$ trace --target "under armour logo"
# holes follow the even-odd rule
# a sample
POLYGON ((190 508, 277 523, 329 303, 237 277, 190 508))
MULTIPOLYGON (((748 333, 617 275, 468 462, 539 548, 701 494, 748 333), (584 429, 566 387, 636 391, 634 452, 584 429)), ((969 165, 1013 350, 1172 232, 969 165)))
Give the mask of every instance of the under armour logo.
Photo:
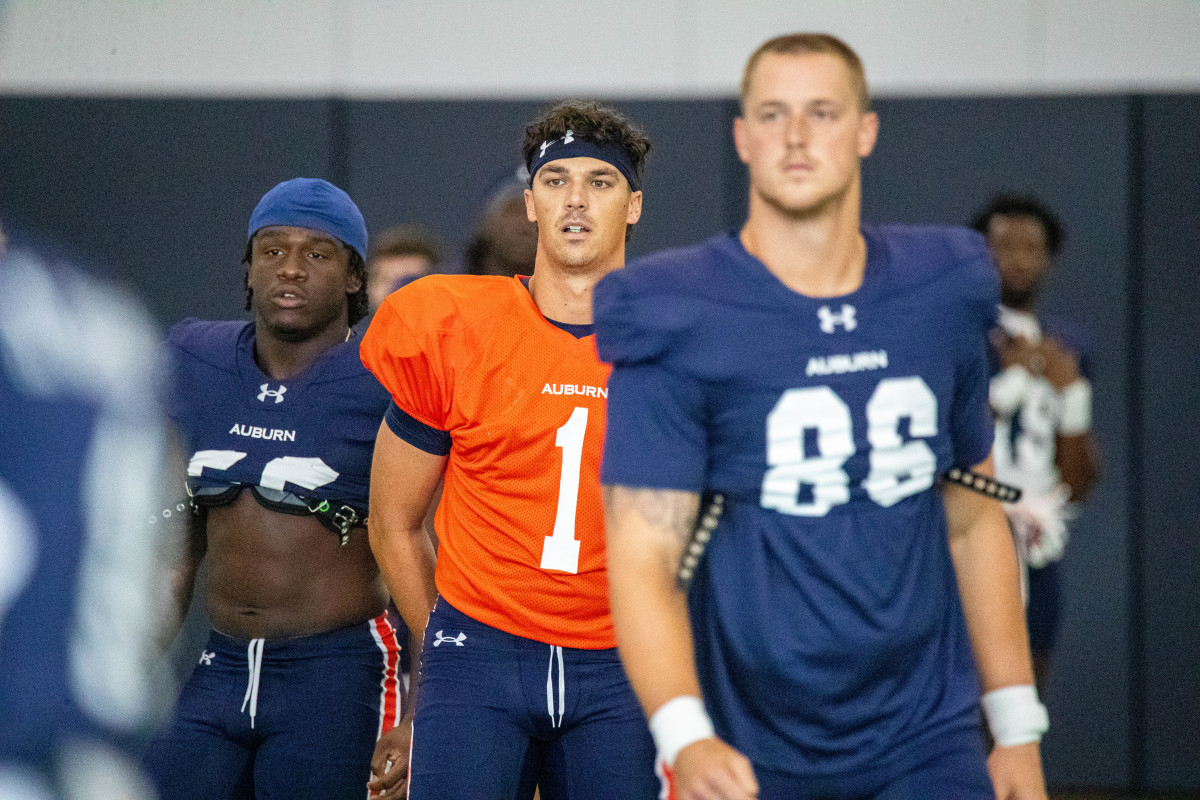
POLYGON ((202 654, 198 663, 201 665, 205 665, 208 666, 212 664, 212 660, 217 653, 213 652, 202 651, 202 654))
POLYGON ((855 307, 848 304, 842 304, 840 313, 834 313, 827 304, 818 310, 821 331, 828 334, 834 333, 837 325, 842 325, 846 331, 852 331, 857 327, 855 307))
MULTIPOLYGON (((560 140, 556 139, 557 140, 546 140, 540 147, 538 159, 544 157, 546 151, 551 145, 560 140)), ((561 140, 564 145, 574 141, 573 132, 569 129, 561 140)))
POLYGON ((436 639, 433 646, 436 647, 443 643, 452 643, 460 647, 466 646, 463 643, 466 637, 465 633, 461 632, 455 637, 445 637, 442 630, 436 632, 436 639))
POLYGON ((269 390, 269 383, 265 383, 260 386, 261 391, 257 398, 259 401, 266 402, 267 397, 273 397, 276 404, 283 402, 284 398, 283 396, 287 389, 286 385, 282 385, 276 390, 269 390))

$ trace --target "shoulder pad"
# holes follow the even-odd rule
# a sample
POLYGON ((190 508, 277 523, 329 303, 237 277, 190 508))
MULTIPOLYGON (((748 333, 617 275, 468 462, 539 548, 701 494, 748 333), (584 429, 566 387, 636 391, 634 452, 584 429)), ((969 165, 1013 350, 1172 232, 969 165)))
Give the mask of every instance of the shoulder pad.
POLYGON ((236 320, 220 321, 210 321, 187 318, 171 327, 168 337, 168 343, 180 351, 212 366, 230 371, 236 371, 236 352, 238 339, 251 323, 236 320))

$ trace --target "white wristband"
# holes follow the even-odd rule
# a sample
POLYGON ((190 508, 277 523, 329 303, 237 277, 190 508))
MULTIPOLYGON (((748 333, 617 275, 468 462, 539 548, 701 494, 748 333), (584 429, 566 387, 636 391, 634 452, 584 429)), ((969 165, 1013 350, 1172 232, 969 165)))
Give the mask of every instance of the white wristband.
POLYGON ((1070 436, 1080 435, 1090 431, 1092 412, 1092 387, 1086 379, 1078 379, 1067 386, 1059 393, 1060 402, 1058 432, 1063 435, 1070 436))
POLYGON ((994 690, 984 694, 981 700, 983 711, 993 738, 999 746, 1012 746, 1040 741, 1050 724, 1046 707, 1039 702, 1035 687, 1031 685, 1017 685, 994 690))
POLYGON ((669 767, 673 766, 675 758, 683 748, 699 740, 715 737, 715 732, 710 719, 705 710, 702 700, 698 696, 677 696, 661 706, 650 718, 649 727, 659 755, 669 767))
POLYGON ((1023 366, 1018 364, 1008 367, 991 379, 989 387, 989 401, 995 413, 1001 416, 1006 416, 1013 413, 1018 407, 1024 398, 1033 379, 1032 374, 1023 366))

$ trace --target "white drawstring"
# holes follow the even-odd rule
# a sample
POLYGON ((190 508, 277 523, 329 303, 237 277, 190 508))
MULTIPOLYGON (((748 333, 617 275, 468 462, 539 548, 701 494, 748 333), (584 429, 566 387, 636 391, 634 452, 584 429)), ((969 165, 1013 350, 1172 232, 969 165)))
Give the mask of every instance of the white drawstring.
POLYGON ((562 647, 550 646, 550 656, 547 679, 547 693, 548 711, 551 718, 553 727, 561 727, 563 716, 565 712, 565 686, 564 659, 562 647), (555 719, 556 713, 555 709, 553 677, 555 658, 557 654, 559 679, 558 684, 558 703, 557 720, 555 719))
POLYGON ((257 701, 262 662, 264 639, 256 638, 249 641, 248 652, 249 681, 242 707, 240 712, 245 713, 247 704, 249 704, 250 710, 251 727, 254 728, 257 706, 257 701))

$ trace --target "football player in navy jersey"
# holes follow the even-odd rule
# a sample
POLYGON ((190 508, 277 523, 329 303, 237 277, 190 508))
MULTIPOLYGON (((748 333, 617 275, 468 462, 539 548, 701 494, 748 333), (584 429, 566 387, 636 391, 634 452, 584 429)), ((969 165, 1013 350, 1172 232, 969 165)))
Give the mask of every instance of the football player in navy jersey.
POLYGON ((1001 297, 998 325, 992 336, 992 374, 990 398, 996 421, 996 477, 1023 490, 1021 501, 1005 506, 1023 560, 1027 567, 1027 614, 1034 668, 1039 692, 1046 689, 1052 651, 1058 629, 1061 586, 1060 563, 1065 551, 1069 521, 1098 478, 1099 464, 1091 433, 1092 395, 1084 337, 1076 326, 1039 314, 1038 296, 1052 264, 1062 248, 1063 233, 1060 221, 1035 197, 1000 194, 993 198, 971 225, 984 234, 1000 273, 1001 297))
POLYGON ((700 798, 1045 798, 1038 743, 1048 721, 1034 690, 1014 546, 998 501, 936 479, 952 466, 990 475, 993 425, 988 405, 987 335, 995 319, 997 277, 981 236, 963 229, 861 226, 860 162, 874 147, 878 128, 858 56, 840 40, 822 34, 796 34, 768 41, 748 61, 734 134, 738 154, 750 169, 750 214, 742 231, 650 257, 605 277, 595 292, 596 337, 601 358, 613 364, 604 459, 612 605, 622 658, 645 709, 675 798, 700 798), (998 744, 988 757, 978 730, 982 689, 984 712, 998 744))
POLYGON ((47 800, 54 798, 153 798, 153 790, 137 766, 135 748, 168 707, 170 690, 159 667, 169 625, 168 567, 177 557, 182 541, 181 515, 161 504, 171 457, 161 400, 162 378, 155 356, 158 336, 141 307, 43 247, 31 247, 17 235, 7 253, 0 252, 0 495, 0 798, 47 800))
POLYGON ((375 433, 389 396, 359 361, 355 323, 366 314, 365 274, 366 228, 359 210, 344 192, 323 180, 298 178, 281 183, 264 195, 250 218, 246 256, 247 307, 253 311, 253 322, 181 321, 169 334, 169 349, 175 378, 169 410, 186 441, 188 488, 195 506, 193 559, 181 583, 188 595, 201 556, 207 568, 207 614, 213 629, 184 688, 173 719, 151 745, 146 759, 166 798, 365 798, 372 767, 407 761, 406 727, 399 727, 398 636, 386 612, 387 596, 364 528, 375 433))

